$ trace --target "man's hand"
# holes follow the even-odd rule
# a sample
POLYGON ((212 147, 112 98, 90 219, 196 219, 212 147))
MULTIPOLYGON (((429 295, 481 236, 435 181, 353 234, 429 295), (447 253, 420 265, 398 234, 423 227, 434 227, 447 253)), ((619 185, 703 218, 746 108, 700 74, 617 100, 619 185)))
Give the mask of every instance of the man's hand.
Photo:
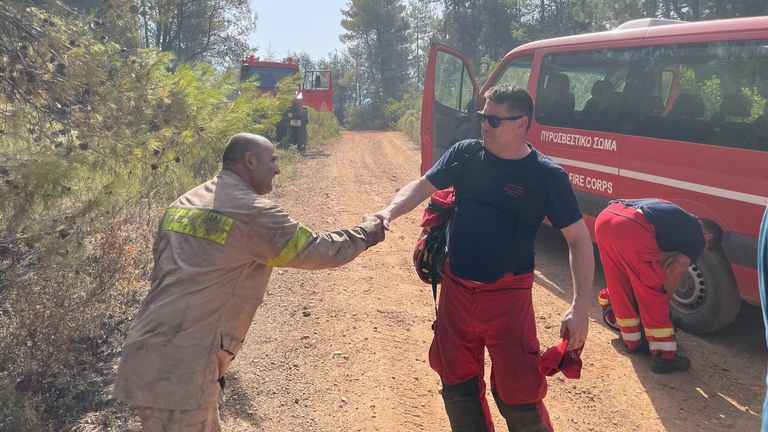
POLYGON ((390 228, 390 222, 392 217, 390 212, 388 210, 384 209, 377 212, 371 215, 370 216, 378 218, 382 223, 384 228, 387 232, 390 228))
POLYGON ((389 230, 391 221, 409 212, 438 189, 428 181, 423 175, 422 177, 407 184, 400 189, 387 207, 375 213, 374 216, 378 217, 382 222, 385 230, 389 230))
POLYGON ((583 346, 588 334, 588 312, 586 307, 577 308, 573 304, 564 314, 561 325, 560 334, 563 339, 567 333, 569 340, 567 350, 571 350, 583 346))

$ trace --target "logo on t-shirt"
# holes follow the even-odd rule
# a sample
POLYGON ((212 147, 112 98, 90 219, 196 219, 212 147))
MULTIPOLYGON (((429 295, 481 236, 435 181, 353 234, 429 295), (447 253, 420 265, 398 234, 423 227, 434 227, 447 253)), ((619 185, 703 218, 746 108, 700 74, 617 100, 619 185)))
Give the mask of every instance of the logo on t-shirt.
POLYGON ((508 183, 504 186, 503 190, 506 194, 515 197, 520 198, 525 196, 525 189, 521 186, 510 183, 508 183))

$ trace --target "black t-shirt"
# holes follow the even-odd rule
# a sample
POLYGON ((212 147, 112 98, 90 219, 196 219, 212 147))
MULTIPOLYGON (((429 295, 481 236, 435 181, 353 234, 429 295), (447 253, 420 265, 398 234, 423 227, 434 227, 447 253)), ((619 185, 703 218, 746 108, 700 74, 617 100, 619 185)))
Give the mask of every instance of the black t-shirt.
POLYGON ((701 226, 698 219, 675 204, 663 200, 652 198, 626 200, 626 199, 611 201, 621 203, 627 206, 640 209, 648 222, 654 225, 656 241, 661 251, 670 252, 679 252, 687 256, 694 261, 702 254, 705 242, 701 226))
POLYGON ((564 170, 549 158, 534 149, 522 160, 508 160, 499 158, 483 147, 476 151, 478 140, 467 140, 454 144, 426 174, 427 179, 437 188, 442 189, 453 185, 456 190, 456 209, 449 228, 449 260, 452 272, 460 277, 486 283, 495 282, 507 272, 525 273, 534 270, 534 242, 536 233, 545 215, 557 229, 571 225, 582 217, 567 175, 564 170))

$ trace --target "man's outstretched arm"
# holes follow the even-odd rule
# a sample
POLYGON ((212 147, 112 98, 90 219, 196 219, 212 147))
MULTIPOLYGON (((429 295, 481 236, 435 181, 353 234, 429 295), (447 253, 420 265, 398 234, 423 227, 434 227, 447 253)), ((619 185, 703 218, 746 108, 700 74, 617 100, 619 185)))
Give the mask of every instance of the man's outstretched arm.
POLYGON ((422 177, 407 184, 399 190, 387 207, 373 214, 383 220, 384 228, 388 230, 390 222, 412 210, 432 194, 438 190, 424 175, 422 177))

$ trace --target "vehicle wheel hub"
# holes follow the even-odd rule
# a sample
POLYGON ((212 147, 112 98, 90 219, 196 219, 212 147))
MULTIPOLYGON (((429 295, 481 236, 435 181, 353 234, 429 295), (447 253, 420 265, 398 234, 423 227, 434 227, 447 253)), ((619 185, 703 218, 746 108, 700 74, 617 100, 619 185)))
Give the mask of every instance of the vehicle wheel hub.
POLYGON ((702 307, 706 300, 707 290, 705 278, 698 266, 694 264, 688 268, 687 273, 680 286, 673 297, 671 305, 676 311, 683 313, 695 313, 702 307))

